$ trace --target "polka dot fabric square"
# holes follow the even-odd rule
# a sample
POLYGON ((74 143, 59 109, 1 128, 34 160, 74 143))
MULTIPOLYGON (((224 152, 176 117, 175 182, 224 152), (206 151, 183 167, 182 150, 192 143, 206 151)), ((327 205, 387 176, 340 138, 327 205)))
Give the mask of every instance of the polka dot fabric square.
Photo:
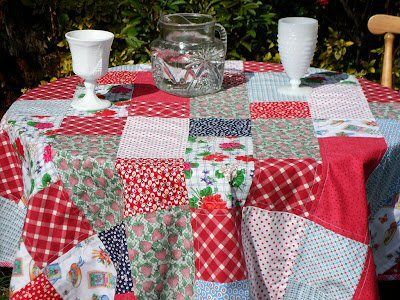
POLYGON ((121 135, 125 124, 126 120, 125 118, 117 118, 111 117, 107 118, 97 117, 76 117, 72 116, 64 118, 60 128, 52 132, 55 134, 66 135, 121 135))
POLYGON ((130 116, 156 117, 165 118, 188 118, 190 109, 189 99, 183 99, 178 101, 149 101, 137 100, 133 101, 131 106, 127 109, 130 116))
POLYGON ((251 118, 254 119, 283 118, 281 119, 304 118, 310 118, 311 116, 309 107, 307 102, 265 102, 263 103, 252 103, 250 107, 251 107, 251 118))
POLYGON ((12 299, 19 300, 24 300, 28 299, 35 300, 62 300, 62 297, 58 294, 56 290, 44 274, 40 274, 36 279, 32 281, 22 289, 17 292, 11 296, 12 299))
POLYGON ((364 92, 366 99, 367 97, 368 102, 381 102, 385 103, 390 102, 400 102, 400 94, 399 92, 389 88, 383 86, 378 83, 372 82, 368 80, 361 78, 360 77, 359 81, 364 92))
POLYGON ((283 66, 281 64, 273 63, 269 63, 250 61, 246 61, 243 63, 244 67, 244 71, 247 72, 283 72, 284 70, 283 66))
POLYGON ((113 84, 130 84, 134 83, 137 76, 138 72, 132 71, 110 71, 105 75, 98 80, 98 84, 102 85, 113 84))
POLYGON ((63 78, 58 80, 36 88, 30 90, 24 94, 18 99, 23 100, 52 100, 57 99, 59 100, 64 99, 66 100, 73 99, 75 91, 77 84, 83 82, 81 78, 77 76, 70 76, 72 77, 63 78))

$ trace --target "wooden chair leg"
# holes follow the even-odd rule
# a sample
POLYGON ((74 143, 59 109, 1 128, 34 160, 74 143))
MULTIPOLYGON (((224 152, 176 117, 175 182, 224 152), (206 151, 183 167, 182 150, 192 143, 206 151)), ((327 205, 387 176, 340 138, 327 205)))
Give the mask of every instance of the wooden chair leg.
POLYGON ((394 34, 390 33, 386 33, 384 37, 385 42, 384 45, 384 50, 383 67, 382 71, 381 84, 386 87, 392 88, 392 76, 393 54, 393 50, 394 38, 395 38, 394 34))

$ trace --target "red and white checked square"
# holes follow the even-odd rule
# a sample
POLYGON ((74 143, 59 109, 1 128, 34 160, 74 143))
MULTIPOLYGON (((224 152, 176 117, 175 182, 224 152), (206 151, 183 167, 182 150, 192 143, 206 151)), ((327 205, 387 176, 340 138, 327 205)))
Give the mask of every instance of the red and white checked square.
POLYGON ((399 92, 389 88, 383 86, 378 83, 372 82, 368 80, 361 78, 360 77, 359 81, 366 97, 368 102, 400 102, 400 94, 399 92))
POLYGON ((302 118, 311 118, 310 110, 309 106, 307 102, 257 102, 251 104, 250 108, 251 112, 251 118, 256 119, 279 118, 283 119, 302 118))
POLYGON ((54 287, 49 281, 46 276, 42 273, 32 281, 28 283, 25 287, 15 293, 11 297, 11 299, 20 300, 24 300, 28 299, 33 300, 61 300, 62 298, 57 292, 54 287))
POLYGON ((23 194, 22 162, 17 152, 14 148, 6 131, 0 134, 0 196, 11 200, 17 203, 19 202, 23 194))
POLYGON ((241 235, 240 231, 241 217, 241 210, 237 209, 216 209, 212 210, 200 209, 192 209, 192 224, 194 239, 195 254, 196 278, 201 280, 224 283, 242 280, 247 278, 246 268, 241 243, 241 235))
POLYGON ((128 115, 133 116, 157 117, 170 118, 189 118, 190 110, 190 104, 189 99, 185 99, 178 101, 170 101, 166 102, 162 101, 143 101, 139 100, 137 101, 133 101, 131 106, 128 109, 128 115))
POLYGON ((53 82, 48 83, 44 85, 33 89, 22 95, 18 100, 54 100, 73 99, 75 94, 76 86, 84 81, 80 77, 76 76, 70 76, 72 77, 63 78, 53 82))
POLYGON ((37 193, 30 199, 23 234, 26 247, 37 264, 42 267, 51 262, 63 254, 67 252, 77 244, 94 234, 92 227, 81 210, 72 202, 64 188, 63 183, 59 181, 37 193))
POLYGON ((267 159, 255 162, 255 170, 253 182, 246 202, 246 206, 254 206, 273 211, 287 211, 301 216, 308 217, 313 204, 317 197, 321 181, 322 163, 313 159, 267 159))
POLYGON ((59 129, 53 131, 51 132, 55 134, 72 135, 122 135, 123 130, 126 122, 126 118, 104 117, 81 117, 72 116, 64 118, 64 119, 59 129))
POLYGON ((124 71, 110 71, 101 78, 97 80, 98 84, 104 85, 109 84, 130 84, 134 83, 135 80, 138 72, 124 71))
POLYGON ((281 64, 273 63, 258 62, 252 61, 245 61, 244 64, 244 72, 283 72, 284 70, 283 66, 281 64))

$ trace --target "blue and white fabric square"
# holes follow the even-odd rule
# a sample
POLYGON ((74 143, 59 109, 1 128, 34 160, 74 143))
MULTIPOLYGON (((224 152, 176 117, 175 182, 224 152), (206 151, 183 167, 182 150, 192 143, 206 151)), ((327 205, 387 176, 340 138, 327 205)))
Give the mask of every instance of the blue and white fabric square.
POLYGON ((202 300, 206 299, 213 300, 245 300, 250 299, 250 281, 246 280, 239 281, 228 283, 221 283, 198 280, 195 285, 195 298, 198 300, 202 300))
POLYGON ((221 137, 236 136, 251 136, 251 119, 228 119, 208 118, 200 119, 190 119, 189 136, 217 136, 221 137))

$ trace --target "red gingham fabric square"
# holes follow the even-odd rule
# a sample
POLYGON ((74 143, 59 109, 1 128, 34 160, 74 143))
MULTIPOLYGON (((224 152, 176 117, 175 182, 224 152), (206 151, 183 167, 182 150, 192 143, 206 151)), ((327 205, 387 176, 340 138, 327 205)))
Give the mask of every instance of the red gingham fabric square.
MULTIPOLYGON (((22 162, 17 152, 14 148, 7 133, 4 132, 0 134, 0 196, 11 200, 17 203, 19 202, 23 194, 22 164, 22 162)), ((22 145, 17 138, 16 144, 17 148, 21 148, 20 152, 23 151, 22 145)))
POLYGON ((283 72, 284 70, 283 66, 281 64, 273 63, 258 62, 252 61, 245 61, 244 64, 244 72, 283 72))
POLYGON ((48 84, 33 89, 22 95, 18 100, 59 100, 68 99, 72 100, 74 97, 76 86, 83 81, 80 77, 76 76, 71 77, 63 78, 53 82, 47 83, 48 84))
POLYGON ((138 72, 124 71, 110 71, 101 78, 97 80, 98 84, 104 85, 109 84, 129 84, 134 83, 135 80, 138 72))
POLYGON ((20 300, 24 300, 28 299, 33 300, 61 300, 62 298, 57 292, 53 286, 45 276, 43 273, 29 283, 23 288, 11 296, 11 299, 20 300))
POLYGON ((105 118, 99 117, 81 117, 72 116, 64 118, 60 128, 52 131, 53 134, 72 135, 122 135, 123 130, 126 122, 126 118, 121 118, 109 117, 105 118))
POLYGON ((131 116, 159 117, 170 118, 189 118, 190 113, 190 104, 189 99, 183 99, 179 101, 170 101, 166 102, 162 101, 133 101, 132 105, 128 109, 128 114, 131 116))
POLYGON ((196 279, 208 281, 224 283, 242 280, 247 278, 246 268, 244 258, 242 251, 240 231, 241 213, 240 209, 215 209, 210 211, 205 209, 192 209, 192 225, 194 240, 195 253, 196 279))
POLYGON ((254 206, 273 211, 287 211, 305 217, 309 216, 312 204, 316 199, 320 187, 322 168, 322 163, 318 162, 313 159, 303 159, 299 160, 291 159, 267 159, 262 161, 256 161, 254 177, 252 185, 250 189, 248 198, 246 202, 246 206, 254 206))
POLYGON ((126 217, 135 215, 138 213, 146 213, 181 205, 188 205, 188 193, 186 187, 186 183, 183 171, 184 167, 183 163, 183 159, 153 159, 149 158, 137 159, 122 159, 118 158, 116 164, 116 168, 122 179, 124 188, 125 207, 124 216, 126 217))
POLYGON ((307 102, 257 102, 251 104, 250 108, 251 112, 251 118, 256 119, 279 118, 283 119, 300 118, 311 118, 310 110, 309 106, 307 102))
POLYGON ((81 210, 71 201, 61 182, 60 181, 35 194, 31 199, 30 198, 23 234, 27 249, 30 253, 37 264, 42 267, 51 262, 63 254, 67 252, 77 244, 94 234, 93 229, 81 210))
POLYGON ((361 78, 359 79, 358 79, 361 85, 368 102, 400 102, 400 94, 399 92, 389 88, 383 86, 378 83, 372 82, 368 80, 361 78))

